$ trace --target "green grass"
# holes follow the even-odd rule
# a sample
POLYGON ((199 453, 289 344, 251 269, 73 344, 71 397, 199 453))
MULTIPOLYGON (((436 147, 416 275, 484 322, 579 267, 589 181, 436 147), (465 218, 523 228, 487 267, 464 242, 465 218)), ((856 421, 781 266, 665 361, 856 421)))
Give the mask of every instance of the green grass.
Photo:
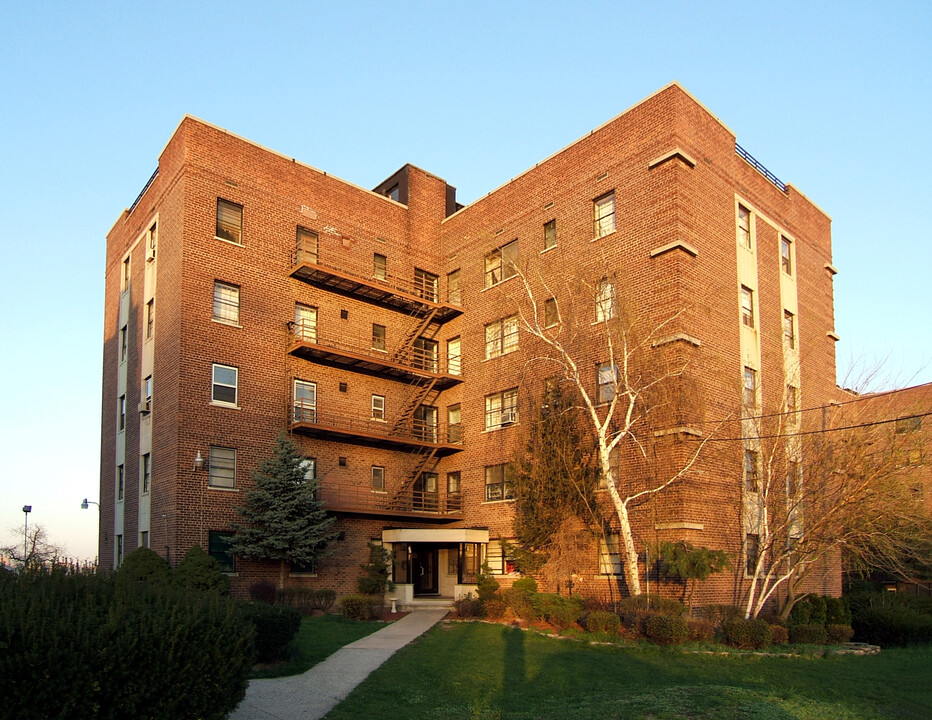
POLYGON ((387 623, 379 622, 363 622, 347 620, 339 615, 326 615, 318 617, 307 617, 303 619, 298 632, 287 648, 287 659, 282 663, 269 668, 254 671, 251 677, 258 678, 279 677, 303 673, 340 648, 385 627, 387 623))
POLYGON ((638 647, 596 646, 548 638, 500 625, 477 623, 439 625, 417 641, 398 652, 325 717, 329 720, 374 717, 439 720, 449 718, 529 720, 578 718, 668 720, 862 720, 883 718, 924 719, 932 717, 932 648, 891 649, 874 656, 783 657, 689 654, 677 649, 638 647))

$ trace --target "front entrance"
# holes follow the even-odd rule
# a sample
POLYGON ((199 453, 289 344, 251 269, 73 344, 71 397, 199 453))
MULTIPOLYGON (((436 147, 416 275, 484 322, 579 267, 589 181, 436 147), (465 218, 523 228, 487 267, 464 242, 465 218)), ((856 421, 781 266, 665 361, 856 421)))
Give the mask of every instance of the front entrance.
POLYGON ((411 546, 411 570, 415 596, 428 595, 437 595, 439 591, 438 586, 438 550, 437 545, 417 544, 411 546))

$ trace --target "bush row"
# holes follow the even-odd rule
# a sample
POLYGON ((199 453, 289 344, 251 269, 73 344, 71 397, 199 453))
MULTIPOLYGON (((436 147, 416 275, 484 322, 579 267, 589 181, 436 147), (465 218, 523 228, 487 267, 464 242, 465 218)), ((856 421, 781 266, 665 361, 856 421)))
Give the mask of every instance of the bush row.
POLYGON ((858 592, 851 595, 852 624, 856 639, 883 646, 901 646, 932 643, 932 599, 898 593, 882 592, 858 592))

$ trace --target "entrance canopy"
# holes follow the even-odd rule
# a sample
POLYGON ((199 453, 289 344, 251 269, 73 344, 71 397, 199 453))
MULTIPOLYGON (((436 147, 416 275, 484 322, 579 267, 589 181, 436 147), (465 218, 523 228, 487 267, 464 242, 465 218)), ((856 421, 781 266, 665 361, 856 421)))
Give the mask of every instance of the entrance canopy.
POLYGON ((485 529, 441 529, 419 528, 403 528, 399 529, 387 529, 382 531, 382 542, 389 543, 477 543, 487 544, 489 540, 489 531, 485 529))

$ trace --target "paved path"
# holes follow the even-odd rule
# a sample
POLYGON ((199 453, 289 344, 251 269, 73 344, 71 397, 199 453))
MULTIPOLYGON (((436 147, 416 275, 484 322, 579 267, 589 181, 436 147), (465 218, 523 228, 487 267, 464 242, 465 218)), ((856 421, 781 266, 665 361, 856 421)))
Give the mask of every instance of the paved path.
POLYGON ((251 680, 245 698, 228 720, 318 720, 346 697, 355 687, 399 649, 412 641, 442 619, 448 613, 447 609, 413 611, 401 619, 372 634, 345 646, 317 665, 300 675, 282 678, 251 680))

